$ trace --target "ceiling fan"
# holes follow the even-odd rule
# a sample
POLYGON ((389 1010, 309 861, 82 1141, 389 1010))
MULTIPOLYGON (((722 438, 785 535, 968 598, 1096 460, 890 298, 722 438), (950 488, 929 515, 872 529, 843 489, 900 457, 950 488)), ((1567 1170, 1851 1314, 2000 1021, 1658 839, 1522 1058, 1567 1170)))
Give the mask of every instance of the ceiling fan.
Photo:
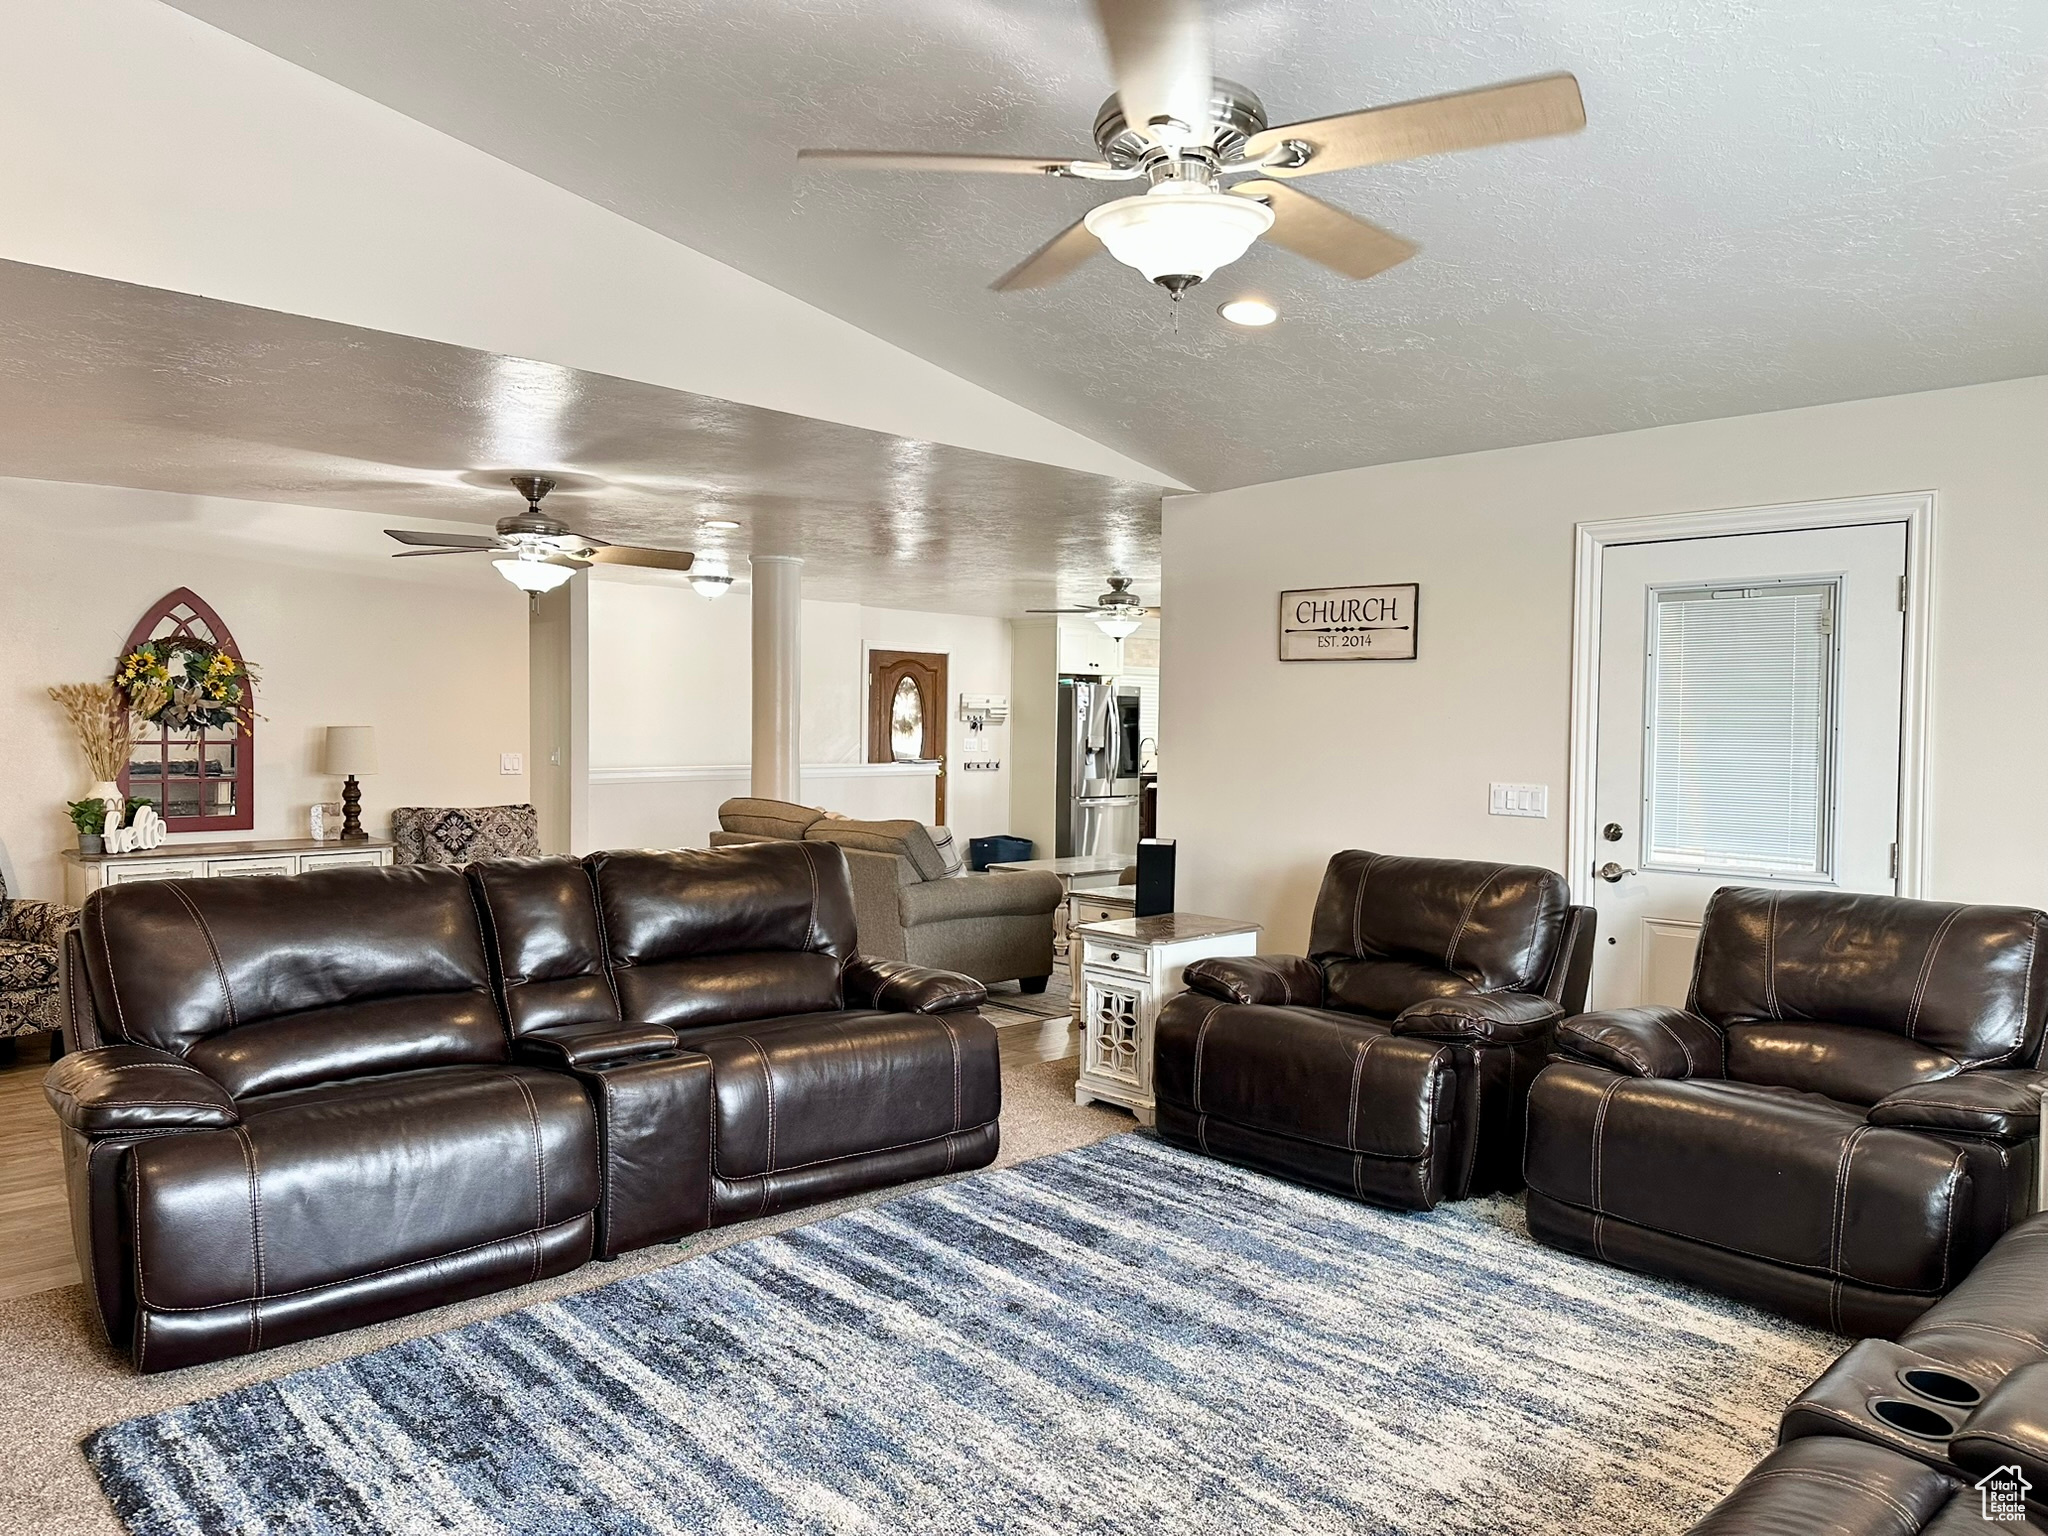
POLYGON ((1091 606, 1025 610, 1034 614, 1086 614, 1092 616, 1098 627, 1120 642, 1142 626, 1148 612, 1138 595, 1131 590, 1132 578, 1113 573, 1109 578, 1109 590, 1099 595, 1091 606))
POLYGON ((1287 184, 1297 177, 1575 131, 1585 125, 1584 109, 1575 77, 1561 73, 1274 127, 1251 89, 1212 75, 1209 27, 1202 0, 1093 0, 1117 85, 1093 125, 1100 158, 828 149, 800 149, 799 159, 847 168, 1037 175, 1149 183, 1145 192, 1100 204, 991 285, 997 292, 1046 286, 1065 278, 1101 249, 1167 289, 1175 297, 1240 256, 1260 237, 1356 280, 1371 277, 1415 255, 1416 245, 1287 184))
POLYGON ((553 590, 593 563, 688 571, 694 562, 693 553, 613 544, 574 532, 542 511, 541 501, 558 485, 552 477, 522 473, 508 478, 527 502, 526 511, 500 519, 493 536, 387 529, 385 534, 401 543, 420 547, 404 550, 393 558, 449 554, 488 553, 502 556, 492 562, 506 579, 531 594, 553 590))

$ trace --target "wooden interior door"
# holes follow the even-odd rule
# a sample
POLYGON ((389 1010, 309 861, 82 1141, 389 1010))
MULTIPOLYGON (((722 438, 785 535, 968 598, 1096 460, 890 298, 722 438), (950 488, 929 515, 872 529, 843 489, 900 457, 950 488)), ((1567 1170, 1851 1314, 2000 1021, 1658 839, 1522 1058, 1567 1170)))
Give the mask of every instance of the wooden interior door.
POLYGON ((936 762, 934 825, 946 824, 947 655, 939 653, 870 650, 869 654, 868 762, 919 760, 936 762))

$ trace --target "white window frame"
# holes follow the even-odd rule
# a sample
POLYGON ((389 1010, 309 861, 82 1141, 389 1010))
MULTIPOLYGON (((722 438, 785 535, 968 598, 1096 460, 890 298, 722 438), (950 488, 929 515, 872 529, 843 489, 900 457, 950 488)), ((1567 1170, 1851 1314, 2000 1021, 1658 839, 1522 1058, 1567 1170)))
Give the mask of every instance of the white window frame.
POLYGON ((1846 572, 1820 575, 1717 582, 1689 581, 1653 585, 1646 590, 1645 653, 1639 867, 1659 872, 1720 877, 1748 875, 1780 882, 1834 886, 1837 863, 1836 833, 1840 722, 1840 619, 1846 572), (1822 747, 1820 820, 1817 871, 1790 871, 1736 861, 1709 863, 1661 861, 1653 856, 1654 748, 1658 686, 1658 604, 1667 594, 1740 589, 1746 593, 1774 589, 1826 587, 1829 619, 1825 688, 1827 738, 1822 747))
POLYGON ((1627 518, 1582 521, 1576 525, 1567 840, 1568 880, 1575 901, 1591 904, 1596 884, 1595 869, 1601 860, 1595 807, 1601 623, 1605 550, 1617 545, 1746 534, 1893 523, 1904 525, 1907 549, 1905 634, 1900 756, 1897 894, 1922 896, 1929 872, 1929 824, 1927 815, 1928 727, 1932 692, 1937 494, 1930 490, 1835 500, 1656 514, 1627 518))

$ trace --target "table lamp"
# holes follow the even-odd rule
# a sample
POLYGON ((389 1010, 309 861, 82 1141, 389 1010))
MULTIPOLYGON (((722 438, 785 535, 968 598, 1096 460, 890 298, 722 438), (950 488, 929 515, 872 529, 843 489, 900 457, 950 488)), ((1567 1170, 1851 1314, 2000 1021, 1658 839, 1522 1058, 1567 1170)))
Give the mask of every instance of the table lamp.
POLYGON ((357 777, 375 774, 378 770, 373 728, 365 725, 327 726, 322 768, 325 775, 345 778, 342 799, 344 814, 340 840, 368 840, 360 818, 361 793, 357 777))

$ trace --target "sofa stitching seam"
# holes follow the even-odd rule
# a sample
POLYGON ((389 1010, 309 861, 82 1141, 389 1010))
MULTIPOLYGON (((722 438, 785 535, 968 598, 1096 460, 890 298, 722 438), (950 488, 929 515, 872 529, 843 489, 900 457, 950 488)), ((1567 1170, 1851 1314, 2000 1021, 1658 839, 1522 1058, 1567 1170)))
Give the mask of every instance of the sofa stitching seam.
POLYGON ((209 927, 196 905, 176 880, 165 883, 173 897, 183 906, 195 924, 208 950, 222 994, 229 1028, 237 1028, 238 1021, 237 1012, 226 972, 219 951, 209 927))
POLYGON ((1916 1039, 1917 1024, 1938 952, 1949 930, 1960 917, 1965 909, 1960 906, 1952 907, 1931 939, 1923 959, 1910 1002, 1906 1022, 1906 1039, 1916 1039))
POLYGON ((261 1348, 261 1305, 266 1293, 265 1259, 261 1216, 259 1174, 253 1140, 245 1126, 236 1126, 235 1131, 243 1151, 248 1184, 251 1219, 254 1292, 250 1302, 250 1352, 261 1348))
MULTIPOLYGON (((542 1139, 537 1106, 529 1086, 521 1079, 514 1077, 510 1080, 521 1096, 526 1108, 533 1143, 537 1201, 536 1231, 547 1226, 547 1199, 542 1139)), ((540 1249, 535 1244, 533 1279, 539 1278, 540 1249)))
POLYGON ((1480 899, 1500 877, 1504 870, 1496 869, 1475 889, 1466 902, 1446 953, 1444 967, 1448 971, 1455 973, 1455 955, 1480 899))
POLYGON ((1199 1113, 1204 1113, 1202 1102, 1202 1076, 1206 1036, 1216 1015, 1226 1003, 1220 1001, 1213 1003, 1198 1027, 1195 1040, 1191 1089, 1192 1107, 1199 1113))

